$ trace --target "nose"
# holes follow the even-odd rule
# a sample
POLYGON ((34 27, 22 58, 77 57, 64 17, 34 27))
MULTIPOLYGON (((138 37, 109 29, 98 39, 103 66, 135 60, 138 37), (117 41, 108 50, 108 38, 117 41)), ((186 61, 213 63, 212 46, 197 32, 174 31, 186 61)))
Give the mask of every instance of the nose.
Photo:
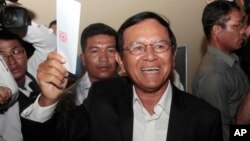
POLYGON ((101 52, 100 50, 99 56, 99 60, 102 61, 107 61, 108 59, 108 55, 107 51, 102 50, 101 52))
POLYGON ((11 65, 16 63, 16 59, 12 56, 14 55, 11 55, 7 56, 6 64, 7 63, 9 65, 11 65))
POLYGON ((247 34, 246 33, 246 29, 247 29, 245 26, 241 28, 240 33, 243 35, 247 34))
POLYGON ((144 49, 146 49, 145 52, 144 59, 148 61, 153 61, 157 59, 158 57, 155 52, 152 46, 153 45, 149 45, 144 49))

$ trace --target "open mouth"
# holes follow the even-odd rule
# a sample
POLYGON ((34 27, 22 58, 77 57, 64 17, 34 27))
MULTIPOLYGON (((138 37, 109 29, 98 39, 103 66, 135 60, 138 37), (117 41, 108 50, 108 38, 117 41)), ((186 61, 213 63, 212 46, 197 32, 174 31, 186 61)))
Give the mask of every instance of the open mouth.
POLYGON ((11 68, 10 70, 12 74, 14 74, 20 71, 19 70, 18 68, 11 68))
POLYGON ((141 70, 143 73, 150 74, 158 73, 160 70, 160 68, 158 67, 148 67, 146 68, 142 68, 141 70))
POLYGON ((105 71, 109 69, 109 66, 100 66, 97 68, 103 71, 105 71))

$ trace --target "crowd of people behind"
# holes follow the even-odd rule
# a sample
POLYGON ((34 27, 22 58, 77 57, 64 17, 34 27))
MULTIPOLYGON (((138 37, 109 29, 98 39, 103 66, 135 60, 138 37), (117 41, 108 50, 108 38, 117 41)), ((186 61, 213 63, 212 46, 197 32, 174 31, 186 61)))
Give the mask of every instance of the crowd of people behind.
MULTIPOLYGON (((0 54, 6 63, 18 86, 19 92, 18 99, 10 106, 0 110, 0 141, 52 141, 56 140, 65 141, 78 141, 82 140, 97 141, 172 141, 229 141, 230 125, 243 124, 250 125, 250 68, 248 56, 250 48, 249 44, 250 24, 249 15, 243 16, 241 9, 237 3, 217 0, 207 4, 202 15, 202 23, 207 42, 207 51, 195 73, 192 83, 192 94, 185 92, 179 78, 178 72, 174 70, 177 41, 168 21, 156 13, 148 11, 138 13, 128 18, 117 31, 105 23, 93 23, 86 27, 82 32, 80 41, 82 53, 78 56, 80 64, 77 75, 78 80, 69 86, 69 73, 63 65, 66 61, 60 54, 56 53, 56 20, 52 21, 48 28, 33 22, 28 28, 25 36, 21 36, 14 32, 4 29, 0 31, 0 54), (27 50, 27 46, 34 49, 27 50)), ((11 89, 4 85, 0 86, 0 106, 5 105, 11 97, 11 89)))

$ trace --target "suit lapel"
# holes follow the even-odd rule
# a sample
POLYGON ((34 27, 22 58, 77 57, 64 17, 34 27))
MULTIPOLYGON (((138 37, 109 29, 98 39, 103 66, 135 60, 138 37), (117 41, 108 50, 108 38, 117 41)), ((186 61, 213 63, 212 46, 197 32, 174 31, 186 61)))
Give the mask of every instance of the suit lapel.
MULTIPOLYGON (((186 132, 184 127, 188 122, 187 115, 186 117, 185 110, 185 103, 182 98, 182 94, 174 85, 173 88, 173 94, 171 107, 169 123, 168 130, 167 141, 181 141, 185 140, 182 135, 186 132)), ((133 98, 132 83, 131 85, 127 85, 122 88, 124 90, 118 102, 119 114, 121 122, 121 127, 122 137, 124 141, 132 141, 133 139, 133 116, 134 118, 133 111, 133 104, 132 102, 133 98)))
POLYGON ((119 104, 119 114, 121 122, 121 128, 123 141, 132 141, 133 131, 133 105, 132 101, 133 97, 132 85, 128 85, 121 88, 124 90, 123 93, 118 102, 119 104))
POLYGON ((186 132, 184 127, 188 122, 188 120, 186 114, 184 113, 185 111, 185 103, 182 98, 181 95, 182 95, 180 91, 176 89, 173 85, 173 94, 171 108, 169 122, 168 132, 167 137, 167 141, 182 141, 186 139, 184 138, 183 137, 183 133, 186 132))

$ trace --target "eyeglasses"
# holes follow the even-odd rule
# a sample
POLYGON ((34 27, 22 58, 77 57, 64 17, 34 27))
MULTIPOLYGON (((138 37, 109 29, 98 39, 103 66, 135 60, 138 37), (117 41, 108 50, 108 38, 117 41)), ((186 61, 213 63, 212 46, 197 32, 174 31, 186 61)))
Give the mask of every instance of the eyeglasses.
POLYGON ((17 60, 20 59, 24 58, 24 49, 20 48, 20 49, 11 50, 13 51, 8 55, 1 54, 0 55, 2 55, 3 58, 6 63, 9 61, 9 57, 12 57, 17 60))
POLYGON ((241 29, 245 28, 245 24, 242 22, 238 23, 240 24, 226 24, 226 26, 232 26, 237 28, 237 30, 241 30, 241 29))
POLYGON ((155 42, 152 44, 136 43, 131 44, 131 45, 123 49, 124 51, 128 50, 131 54, 135 55, 139 55, 144 53, 146 49, 147 46, 152 46, 154 51, 154 52, 159 53, 165 52, 169 50, 169 48, 173 46, 170 42, 163 40, 155 42))

